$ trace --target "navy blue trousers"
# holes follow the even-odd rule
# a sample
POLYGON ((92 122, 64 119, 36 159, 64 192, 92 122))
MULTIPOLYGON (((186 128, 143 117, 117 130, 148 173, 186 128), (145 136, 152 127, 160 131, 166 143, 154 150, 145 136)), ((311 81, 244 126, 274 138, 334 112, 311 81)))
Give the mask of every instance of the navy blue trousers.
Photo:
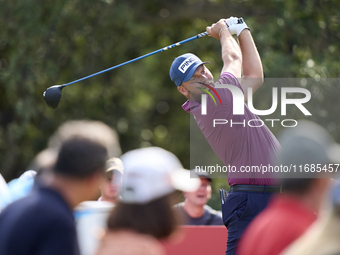
POLYGON ((223 221, 228 230, 227 246, 226 255, 234 255, 236 251, 237 243, 241 236, 244 231, 248 225, 256 216, 260 212, 266 207, 270 198, 273 193, 267 193, 245 192, 238 192, 231 191, 228 195, 222 207, 223 221))

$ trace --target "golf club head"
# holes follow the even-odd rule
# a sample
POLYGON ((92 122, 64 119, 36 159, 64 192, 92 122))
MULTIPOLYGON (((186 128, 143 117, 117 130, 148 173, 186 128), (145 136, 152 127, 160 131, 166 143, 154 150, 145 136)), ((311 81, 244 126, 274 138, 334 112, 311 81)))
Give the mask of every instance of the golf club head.
POLYGON ((64 87, 64 85, 57 85, 49 87, 43 94, 44 98, 44 99, 48 106, 53 109, 57 107, 58 107, 60 100, 61 100, 62 90, 64 87))

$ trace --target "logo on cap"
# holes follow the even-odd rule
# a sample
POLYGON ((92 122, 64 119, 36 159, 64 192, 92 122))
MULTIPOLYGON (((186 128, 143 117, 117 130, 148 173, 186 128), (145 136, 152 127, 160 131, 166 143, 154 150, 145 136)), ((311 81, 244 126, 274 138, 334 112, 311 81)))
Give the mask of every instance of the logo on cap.
POLYGON ((180 71, 184 74, 191 65, 195 63, 195 61, 199 61, 198 57, 192 56, 187 58, 179 65, 178 70, 180 71))

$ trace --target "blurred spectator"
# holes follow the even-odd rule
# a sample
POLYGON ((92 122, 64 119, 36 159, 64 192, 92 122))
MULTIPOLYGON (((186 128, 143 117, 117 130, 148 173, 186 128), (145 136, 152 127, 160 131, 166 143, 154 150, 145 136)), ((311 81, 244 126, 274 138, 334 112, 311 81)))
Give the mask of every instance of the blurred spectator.
MULTIPOLYGON (((246 230, 240 241, 237 254, 242 255, 254 254, 255 255, 272 255, 279 254, 286 247, 306 231, 316 218, 325 194, 329 186, 330 179, 325 177, 330 176, 315 172, 311 174, 301 175, 297 178, 291 175, 287 178, 283 174, 281 181, 283 189, 283 194, 276 195, 265 210, 256 217, 246 230)), ((320 164, 328 166, 328 163, 332 162, 332 148, 334 148, 334 144, 327 131, 320 126, 312 122, 306 121, 299 121, 299 125, 283 133, 280 140, 282 146, 282 150, 279 156, 279 164, 286 165, 294 164, 298 165, 313 164, 320 164)))
POLYGON ((122 161, 118 158, 113 157, 107 161, 106 168, 105 181, 100 185, 101 195, 98 201, 105 201, 113 203, 117 203, 119 198, 119 194, 122 182, 123 175, 124 169, 122 161))
MULTIPOLYGON (((100 183, 97 188, 97 194, 93 197, 84 200, 87 200, 80 203, 74 210, 74 215, 76 219, 76 227, 80 252, 82 255, 93 254, 97 246, 100 235, 105 226, 105 224, 108 214, 114 205, 110 202, 103 201, 100 203, 89 199, 94 199, 99 196, 99 191, 98 187, 102 186, 100 183)), ((99 121, 85 120, 71 120, 62 124, 50 138, 48 144, 48 151, 57 152, 64 141, 72 137, 77 136, 86 137, 92 140, 99 141, 106 146, 110 158, 113 157, 118 157, 121 155, 121 151, 118 136, 115 130, 104 123, 99 121)), ((37 161, 33 161, 32 166, 36 162, 40 164, 48 162, 49 156, 44 154, 37 161)), ((50 172, 48 167, 44 167, 39 178, 43 179, 49 176, 50 172)))
POLYGON ((13 203, 3 210, 0 216, 0 255, 19 254, 23 255, 28 254, 79 254, 79 249, 76 234, 74 219, 72 210, 76 205, 85 200, 93 199, 98 192, 98 187, 103 178, 105 170, 105 163, 108 158, 107 147, 107 143, 93 135, 92 132, 102 132, 101 136, 112 139, 110 129, 88 129, 89 134, 85 132, 72 134, 59 143, 57 159, 55 165, 51 168, 51 173, 40 178, 30 195, 13 203))
MULTIPOLYGON (((184 198, 185 198, 184 202, 178 204, 174 206, 174 207, 184 219, 183 225, 224 225, 222 219, 222 213, 214 210, 209 206, 207 204, 211 197, 211 185, 212 179, 210 178, 208 173, 202 172, 195 172, 195 170, 191 170, 192 174, 198 175, 201 183, 199 189, 193 192, 183 192, 184 198)), ((196 177, 190 176, 194 179, 196 177)))
MULTIPOLYGON (((7 191, 2 194, 0 198, 0 208, 4 209, 9 204, 29 194, 34 186, 35 173, 39 179, 41 174, 46 177, 50 173, 51 169, 55 163, 58 151, 61 144, 70 137, 78 136, 87 137, 92 139, 101 141, 107 148, 110 156, 120 156, 121 152, 118 137, 115 130, 102 122, 86 120, 74 120, 66 122, 58 128, 58 130, 49 138, 49 147, 38 153, 30 163, 26 172, 21 176, 27 176, 28 178, 14 179, 8 183, 7 191)), ((110 189, 113 190, 117 190, 119 185, 119 181, 113 183, 110 189)), ((107 182, 106 188, 109 186, 109 182, 107 182)))
POLYGON ((285 255, 302 255, 306 254, 311 255, 331 255, 340 254, 340 245, 339 241, 340 237, 340 184, 336 183, 332 190, 332 194, 331 205, 321 212, 319 217, 315 223, 298 239, 287 248, 282 254, 285 255))
POLYGON ((183 170, 181 164, 175 155, 163 149, 156 147, 149 147, 135 150, 128 152, 121 157, 124 165, 124 175, 121 192, 122 200, 118 202, 108 219, 108 230, 102 241, 101 245, 98 251, 97 255, 113 254, 128 255, 126 254, 153 255, 165 254, 163 248, 158 240, 169 237, 176 228, 176 218, 170 202, 170 195, 177 189, 188 191, 192 191, 197 189, 199 185, 199 180, 195 178, 190 178, 190 171, 183 170))
POLYGON ((93 255, 98 247, 100 239, 106 228, 107 219, 113 207, 120 199, 119 194, 120 191, 123 173, 123 164, 119 158, 113 157, 106 162, 106 169, 105 178, 100 186, 101 196, 97 201, 85 201, 79 204, 75 209, 76 226, 80 251, 81 255, 93 255))

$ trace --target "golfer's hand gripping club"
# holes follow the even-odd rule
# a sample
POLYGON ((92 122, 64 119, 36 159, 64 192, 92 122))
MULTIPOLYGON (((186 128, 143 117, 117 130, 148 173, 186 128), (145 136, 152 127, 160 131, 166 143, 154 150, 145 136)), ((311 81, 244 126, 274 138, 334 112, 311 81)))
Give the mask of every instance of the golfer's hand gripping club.
POLYGON ((208 35, 208 32, 204 32, 197 35, 187 39, 168 46, 155 51, 136 58, 118 65, 109 68, 93 74, 76 80, 62 85, 55 85, 48 88, 43 94, 44 99, 50 108, 57 108, 60 102, 62 89, 67 86, 72 84, 89 78, 97 75, 117 68, 122 66, 136 61, 166 50, 170 49, 190 41, 201 38, 208 35))
POLYGON ((241 32, 245 29, 249 29, 249 28, 244 21, 243 18, 231 17, 227 19, 226 18, 225 22, 227 25, 229 29, 229 31, 232 35, 235 34, 238 36, 239 36, 241 32))

